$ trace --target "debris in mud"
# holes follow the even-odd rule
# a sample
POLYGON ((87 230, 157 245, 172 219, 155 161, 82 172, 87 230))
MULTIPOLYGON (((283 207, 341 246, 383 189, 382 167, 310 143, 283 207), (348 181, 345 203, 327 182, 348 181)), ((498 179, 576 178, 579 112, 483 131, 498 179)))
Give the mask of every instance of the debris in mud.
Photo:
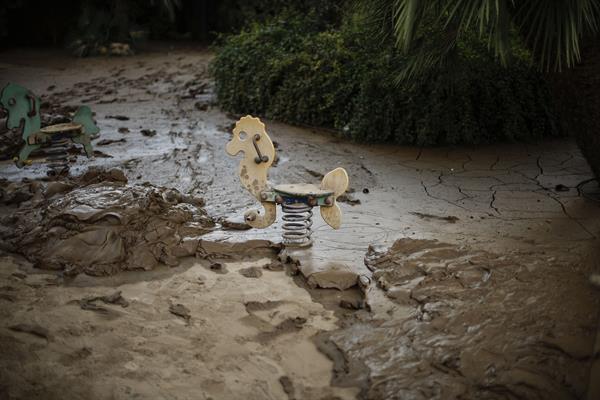
POLYGON ((228 273, 228 272, 227 268, 221 263, 215 262, 213 263, 211 263, 211 265, 209 267, 210 270, 219 274, 224 274, 228 273))
POLYGON ((126 116, 122 115, 107 115, 106 118, 109 119, 113 119, 121 121, 126 121, 130 120, 130 118, 126 116))
POLYGON ((427 213, 415 212, 410 212, 410 214, 414 215, 422 219, 429 220, 437 220, 444 221, 449 223, 453 223, 458 222, 459 218, 455 216, 440 216, 432 214, 427 213))
POLYGON ((97 146, 104 146, 116 143, 126 143, 126 139, 122 138, 120 139, 103 139, 97 142, 96 143, 97 146))
POLYGON ((57 194, 68 192, 74 188, 74 185, 70 184, 66 182, 58 181, 53 181, 48 183, 44 192, 44 196, 47 198, 50 198, 57 194))
POLYGON ((13 295, 6 293, 0 293, 0 299, 11 302, 14 302, 16 299, 17 298, 13 295))
POLYGON ((272 330, 264 332, 260 332, 257 336, 257 341, 260 343, 267 343, 271 341, 279 336, 287 333, 296 332, 302 329, 304 325, 307 321, 306 318, 300 317, 293 318, 288 318, 283 321, 272 329, 272 330))
POLYGON ((336 200, 336 201, 348 204, 352 206, 361 204, 360 200, 353 197, 353 193, 357 191, 353 188, 348 188, 345 193, 340 195, 336 200))
POLYGON ((232 218, 224 218, 219 221, 223 229, 228 230, 247 230, 251 229, 251 226, 247 224, 243 218, 236 219, 232 218))
POLYGON ((283 271, 285 266, 284 265, 281 261, 277 260, 274 260, 269 263, 263 266, 263 268, 272 271, 283 271))
POLYGON ((209 105, 208 103, 204 102, 196 102, 194 105, 195 108, 200 111, 205 111, 208 109, 209 105))
POLYGON ((88 169, 85 173, 78 178, 83 185, 88 185, 96 183, 106 182, 110 182, 127 183, 128 181, 125 175, 121 169, 115 168, 107 170, 93 167, 88 169))
POLYGON ((364 307, 364 303, 362 299, 344 299, 340 300, 339 305, 342 308, 352 310, 356 310, 363 309, 364 307))
POLYGON ((125 134, 130 132, 129 128, 125 127, 119 127, 118 130, 119 133, 125 134))
POLYGON ((352 206, 361 204, 361 203, 360 199, 353 198, 350 194, 343 194, 336 198, 337 203, 338 202, 340 202, 348 204, 352 206))
POLYGON ((226 125, 218 124, 216 126, 217 130, 231 135, 236 123, 234 122, 232 122, 226 125))
POLYGON ((157 134, 156 130, 144 129, 140 130, 141 134, 147 137, 152 137, 156 135, 157 134))
POLYGON ((374 284, 366 287, 366 300, 377 313, 336 331, 319 335, 317 342, 321 350, 334 360, 334 385, 362 385, 362 397, 372 399, 408 398, 414 399, 445 398, 494 398, 507 395, 512 398, 583 398, 588 384, 588 367, 596 332, 596 313, 600 300, 582 274, 574 274, 571 268, 580 268, 543 257, 539 254, 496 254, 429 240, 400 239, 388 249, 370 248, 365 259, 366 266, 373 271, 374 284))
POLYGON ((110 304, 119 305, 124 308, 129 306, 129 302, 121 296, 121 291, 117 291, 109 295, 103 296, 92 296, 84 298, 80 300, 75 300, 74 302, 80 305, 81 309, 86 310, 96 311, 103 312, 108 312, 108 309, 97 305, 95 302, 98 301, 102 302, 106 304, 110 304))
POLYGON ((190 310, 185 306, 181 304, 171 304, 169 307, 169 312, 179 317, 184 319, 187 322, 189 322, 191 318, 190 310))
POLYGON ((110 155, 105 153, 98 150, 94 150, 94 155, 95 157, 108 158, 112 158, 114 157, 110 155))
POLYGON ((283 304, 281 301, 266 301, 262 302, 256 301, 249 301, 244 304, 247 312, 250 314, 254 313, 258 311, 271 310, 275 309, 283 304))
POLYGON ((289 400, 294 400, 296 399, 295 394, 295 390, 293 384, 291 380, 288 376, 282 376, 278 379, 281 385, 284 392, 288 397, 289 400))
POLYGON ((52 339, 51 338, 49 331, 45 328, 37 324, 20 323, 9 327, 10 330, 17 332, 26 333, 48 340, 52 339))
POLYGON ((286 275, 289 276, 295 276, 300 274, 300 268, 299 270, 300 261, 292 257, 288 254, 284 248, 278 255, 277 260, 273 260, 270 264, 266 265, 264 268, 276 271, 285 269, 286 275))
POLYGON ((259 278, 263 275, 262 270, 258 267, 247 267, 249 268, 244 268, 239 270, 239 273, 243 276, 249 278, 259 278))
POLYGON ((324 176, 322 173, 312 170, 308 168, 304 167, 304 169, 307 173, 313 177, 318 178, 318 179, 322 180, 324 176))
POLYGON ((0 200, 3 204, 8 205, 17 205, 21 203, 29 200, 33 197, 33 193, 28 186, 17 183, 13 183, 8 181, 4 179, 0 179, 0 200))
POLYGON ((286 263, 285 266, 285 271, 287 276, 296 276, 300 274, 300 271, 299 264, 293 263, 286 263))
POLYGON ((63 104, 58 98, 54 98, 54 96, 48 97, 42 96, 42 100, 40 107, 41 125, 44 126, 62 123, 70 122, 74 113, 76 112, 77 108, 76 106, 68 105, 63 104))
POLYGON ((82 176, 65 180, 61 186, 34 180, 17 183, 4 182, 0 188, 0 198, 3 203, 19 205, 11 215, 3 218, 0 233, 0 243, 2 247, 22 254, 38 268, 60 270, 70 275, 82 272, 91 275, 107 275, 116 273, 121 270, 152 269, 161 263, 171 266, 178 265, 178 258, 195 255, 202 235, 213 230, 215 224, 201 207, 203 201, 182 194, 175 190, 149 185, 128 185, 125 175, 119 169, 105 170, 91 168, 82 176))
POLYGON ((199 85, 195 79, 185 83, 184 89, 187 89, 187 94, 179 96, 180 99, 194 99, 199 95, 205 93, 207 88, 208 84, 207 82, 201 82, 199 85))
POLYGON ((6 129, 6 125, 4 121, 0 121, 0 160, 7 160, 11 159, 18 154, 23 142, 20 132, 18 130, 6 129))
POLYGON ((555 191, 560 192, 567 192, 571 189, 570 188, 563 184, 557 184, 555 187, 555 191))

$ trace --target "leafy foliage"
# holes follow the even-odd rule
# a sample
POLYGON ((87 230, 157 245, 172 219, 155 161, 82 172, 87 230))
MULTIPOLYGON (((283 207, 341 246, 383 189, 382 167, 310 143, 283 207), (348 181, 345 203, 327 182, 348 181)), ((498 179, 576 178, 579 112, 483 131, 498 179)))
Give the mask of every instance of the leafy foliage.
MULTIPOLYGON (((487 51, 487 46, 475 34, 465 35, 457 43, 455 55, 457 68, 431 70, 426 78, 410 84, 396 81, 397 71, 405 67, 409 57, 397 51, 391 37, 374 41, 360 18, 355 15, 346 20, 340 28, 323 30, 313 19, 300 17, 273 20, 269 23, 252 25, 239 34, 222 38, 212 67, 219 102, 224 109, 236 113, 250 113, 293 123, 323 126, 336 129, 341 135, 361 141, 386 141, 422 145, 491 142, 501 140, 535 139, 547 135, 557 135, 558 130, 547 89, 542 79, 528 67, 528 53, 519 48, 519 60, 509 68, 501 67, 487 51)), ((431 35, 444 34, 432 24, 431 35)))
POLYGON ((462 36, 469 35, 474 29, 505 66, 510 60, 512 53, 511 36, 517 35, 531 51, 539 68, 546 71, 559 71, 580 61, 580 42, 585 34, 597 34, 600 24, 600 0, 433 0, 429 1, 413 0, 358 0, 358 4, 369 17, 371 25, 382 34, 395 36, 397 46, 406 52, 412 51, 417 54, 401 73, 401 77, 408 78, 444 61, 446 55, 451 53, 462 36), (423 46, 422 43, 426 38, 425 30, 433 20, 443 28, 447 40, 436 42, 434 47, 423 46))
POLYGON ((560 110, 563 124, 573 133, 596 176, 600 178, 600 136, 596 121, 599 109, 597 99, 598 44, 600 27, 600 0, 433 0, 429 1, 411 0, 356 0, 369 20, 369 24, 378 35, 395 37, 397 46, 406 53, 414 54, 398 73, 399 78, 404 80, 427 73, 433 67, 445 64, 450 64, 460 38, 476 29, 480 38, 487 41, 488 46, 505 66, 513 60, 511 37, 518 37, 532 53, 532 61, 543 71, 562 71, 565 67, 570 68, 581 62, 581 54, 587 46, 587 59, 567 77, 552 77, 550 81, 563 82, 558 86, 569 87, 570 96, 562 96, 560 92, 554 92, 560 110), (425 32, 432 20, 443 29, 446 40, 431 42, 425 32), (587 71, 593 71, 590 78, 587 71), (580 104, 576 108, 571 104, 580 104), (566 108, 572 111, 565 113, 566 108))

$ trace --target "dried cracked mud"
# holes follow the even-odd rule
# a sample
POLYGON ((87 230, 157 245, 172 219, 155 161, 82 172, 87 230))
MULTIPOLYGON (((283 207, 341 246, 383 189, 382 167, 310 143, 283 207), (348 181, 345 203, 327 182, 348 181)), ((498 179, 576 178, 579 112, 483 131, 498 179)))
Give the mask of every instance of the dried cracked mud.
POLYGON ((236 118, 215 108, 208 68, 209 51, 164 45, 132 57, 76 59, 54 51, 13 51, 0 54, 0 86, 9 81, 20 83, 42 96, 45 122, 58 122, 78 104, 90 104, 102 133, 93 141, 97 156, 89 161, 73 147, 72 179, 49 183, 42 156, 26 169, 17 169, 9 160, 0 162, 1 191, 0 328, 0 390, 1 398, 77 399, 162 398, 184 399, 597 398, 600 394, 598 317, 600 292, 589 280, 600 268, 600 211, 597 182, 588 182, 591 173, 572 140, 481 147, 423 148, 353 144, 316 129, 294 127, 266 120, 267 130, 277 144, 278 160, 269 177, 275 183, 318 183, 324 173, 342 165, 350 174, 350 189, 343 201, 343 228, 332 232, 315 212, 315 244, 309 249, 279 251, 280 229, 277 224, 265 230, 247 230, 242 221, 243 212, 256 204, 241 188, 235 173, 239 160, 225 155, 224 147, 236 118))

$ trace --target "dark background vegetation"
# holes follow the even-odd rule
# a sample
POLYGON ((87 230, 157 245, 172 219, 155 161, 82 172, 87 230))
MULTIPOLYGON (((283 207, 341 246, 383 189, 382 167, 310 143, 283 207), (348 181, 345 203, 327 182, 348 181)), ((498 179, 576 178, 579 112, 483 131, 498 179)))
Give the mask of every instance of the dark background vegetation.
POLYGON ((68 46, 70 41, 87 37, 95 37, 103 41, 117 41, 130 42, 134 39, 129 35, 129 31, 145 31, 150 39, 190 39, 210 44, 218 34, 238 32, 249 23, 267 21, 278 15, 291 4, 297 12, 309 11, 321 7, 323 16, 328 14, 327 23, 340 18, 340 7, 344 1, 286 0, 84 0, 75 2, 66 0, 41 1, 27 0, 6 0, 0 3, 0 47, 5 48, 24 46, 68 46))
MULTIPOLYGON (((399 73, 415 55, 399 52, 392 37, 377 31, 369 17, 369 1, 358 8, 353 0, 212 0, 100 0, 36 2, 27 0, 9 0, 0 5, 0 38, 2 48, 21 46, 51 46, 77 48, 77 55, 95 55, 100 47, 113 42, 128 42, 133 48, 146 39, 193 40, 212 45, 217 52, 212 67, 219 104, 224 110, 239 114, 250 113, 292 123, 327 127, 352 140, 424 145, 488 143, 502 141, 532 141, 544 137, 565 135, 577 130, 595 131, 580 146, 599 174, 598 136, 593 112, 577 93, 588 93, 591 102, 598 102, 598 95, 589 81, 597 81, 597 45, 587 52, 587 65, 583 73, 550 74, 538 72, 532 65, 532 57, 517 37, 510 41, 514 61, 502 67, 485 42, 474 32, 462 35, 451 60, 408 82, 398 79, 399 73)), ((421 28, 429 39, 418 44, 423 48, 445 39, 443 30, 432 21, 421 28)))

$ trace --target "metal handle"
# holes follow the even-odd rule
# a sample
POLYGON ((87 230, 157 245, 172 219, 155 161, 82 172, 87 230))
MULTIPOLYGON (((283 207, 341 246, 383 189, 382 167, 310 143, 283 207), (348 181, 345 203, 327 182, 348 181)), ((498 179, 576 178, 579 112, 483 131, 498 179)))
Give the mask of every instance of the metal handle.
POLYGON ((35 104, 35 98, 34 96, 30 94, 26 94, 26 98, 29 100, 30 110, 27 115, 30 117, 33 117, 37 115, 35 104))
POLYGON ((255 163, 260 164, 261 162, 265 162, 265 163, 269 161, 269 157, 266 155, 262 155, 257 143, 260 139, 260 135, 259 134, 255 134, 252 139, 253 144, 257 154, 257 157, 254 158, 255 163))

